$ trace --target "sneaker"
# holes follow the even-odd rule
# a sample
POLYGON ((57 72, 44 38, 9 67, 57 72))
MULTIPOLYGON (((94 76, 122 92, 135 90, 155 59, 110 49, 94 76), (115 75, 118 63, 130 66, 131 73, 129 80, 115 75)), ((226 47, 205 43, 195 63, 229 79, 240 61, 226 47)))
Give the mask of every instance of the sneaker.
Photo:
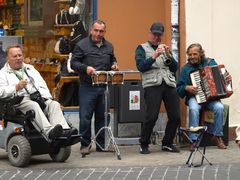
POLYGON ((180 151, 176 146, 172 145, 163 145, 162 147, 162 151, 172 152, 175 153, 179 153, 180 151))
POLYGON ((142 146, 141 144, 139 151, 141 154, 150 154, 150 152, 148 148, 148 146, 142 146))

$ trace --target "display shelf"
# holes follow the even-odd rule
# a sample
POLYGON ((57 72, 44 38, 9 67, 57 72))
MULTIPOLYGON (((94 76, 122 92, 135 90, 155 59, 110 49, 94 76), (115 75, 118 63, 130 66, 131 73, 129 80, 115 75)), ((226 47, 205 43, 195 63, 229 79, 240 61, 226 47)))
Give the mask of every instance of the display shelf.
POLYGON ((54 3, 70 3, 70 1, 68 0, 55 0, 54 3))
POLYGON ((5 25, 12 29, 12 31, 8 31, 8 32, 9 33, 4 35, 9 35, 16 34, 12 32, 16 29, 22 29, 22 28, 24 25, 24 4, 5 4, 0 6, 0 20, 2 23, 2 25, 5 25))
POLYGON ((11 4, 9 5, 2 5, 1 4, 0 9, 11 9, 16 7, 20 7, 24 5, 25 4, 11 4))
POLYGON ((54 27, 73 27, 75 25, 73 24, 60 24, 56 25, 55 23, 54 27))
POLYGON ((53 58, 55 58, 59 60, 59 61, 63 61, 67 59, 68 59, 69 55, 70 54, 62 54, 54 53, 53 56, 53 58))
POLYGON ((60 96, 60 93, 62 88, 65 83, 69 83, 78 82, 79 80, 79 76, 61 76, 61 77, 55 88, 54 87, 53 92, 52 94, 54 99, 58 101, 60 96))

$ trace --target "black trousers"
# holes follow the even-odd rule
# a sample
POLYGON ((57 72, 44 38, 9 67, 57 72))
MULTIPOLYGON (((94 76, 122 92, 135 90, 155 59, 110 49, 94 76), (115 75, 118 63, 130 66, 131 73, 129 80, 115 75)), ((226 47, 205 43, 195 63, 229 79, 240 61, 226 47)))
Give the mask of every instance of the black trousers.
POLYGON ((173 144, 173 140, 176 134, 177 129, 180 124, 180 119, 179 98, 175 88, 168 86, 164 81, 160 86, 156 86, 148 87, 144 89, 144 96, 146 108, 146 115, 145 120, 142 127, 140 142, 141 145, 146 146, 150 143, 150 139, 153 129, 158 118, 161 102, 163 101, 167 112, 168 120, 165 131, 165 135, 162 141, 162 145, 169 145, 173 144))

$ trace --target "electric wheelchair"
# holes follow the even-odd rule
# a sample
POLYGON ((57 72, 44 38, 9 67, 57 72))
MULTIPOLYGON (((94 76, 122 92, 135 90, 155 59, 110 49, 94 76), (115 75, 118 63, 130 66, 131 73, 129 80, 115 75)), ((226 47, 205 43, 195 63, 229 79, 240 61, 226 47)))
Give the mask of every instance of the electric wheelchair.
MULTIPOLYGON (((31 122, 34 120, 35 114, 33 110, 28 111, 24 114, 18 109, 14 106, 22 101, 22 97, 17 97, 9 99, 0 99, 0 116, 1 120, 0 131, 0 148, 5 149, 7 153, 10 163, 14 166, 19 167, 23 167, 28 165, 30 161, 32 155, 36 155, 49 154, 52 160, 56 162, 62 162, 66 161, 69 157, 71 153, 71 145, 78 143, 80 140, 80 136, 78 133, 68 136, 64 136, 51 140, 42 133, 36 130, 31 122)), ((69 127, 74 128, 71 124, 68 121, 69 127)))

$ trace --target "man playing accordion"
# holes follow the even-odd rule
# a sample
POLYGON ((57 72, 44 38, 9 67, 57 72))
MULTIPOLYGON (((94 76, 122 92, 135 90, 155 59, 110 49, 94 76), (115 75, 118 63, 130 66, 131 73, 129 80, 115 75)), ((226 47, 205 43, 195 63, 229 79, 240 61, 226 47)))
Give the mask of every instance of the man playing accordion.
MULTIPOLYGON (((210 128, 210 132, 213 136, 212 137, 212 141, 216 144, 219 149, 225 149, 227 148, 224 143, 221 137, 223 136, 223 130, 222 123, 223 125, 224 106, 218 98, 207 101, 203 103, 198 103, 195 96, 199 93, 199 87, 193 85, 190 76, 191 73, 207 66, 216 66, 217 64, 214 59, 206 58, 204 51, 199 43, 195 44, 191 44, 187 49, 188 62, 183 67, 180 74, 177 84, 177 92, 181 98, 185 98, 185 102, 188 107, 189 105, 189 127, 195 127, 199 126, 200 111, 203 107, 211 110, 214 114, 214 123, 212 124, 213 128, 210 128)), ((190 138, 194 141, 196 141, 198 135, 195 133, 190 134, 190 138)), ((226 81, 231 82, 231 76, 227 73, 226 81)))

